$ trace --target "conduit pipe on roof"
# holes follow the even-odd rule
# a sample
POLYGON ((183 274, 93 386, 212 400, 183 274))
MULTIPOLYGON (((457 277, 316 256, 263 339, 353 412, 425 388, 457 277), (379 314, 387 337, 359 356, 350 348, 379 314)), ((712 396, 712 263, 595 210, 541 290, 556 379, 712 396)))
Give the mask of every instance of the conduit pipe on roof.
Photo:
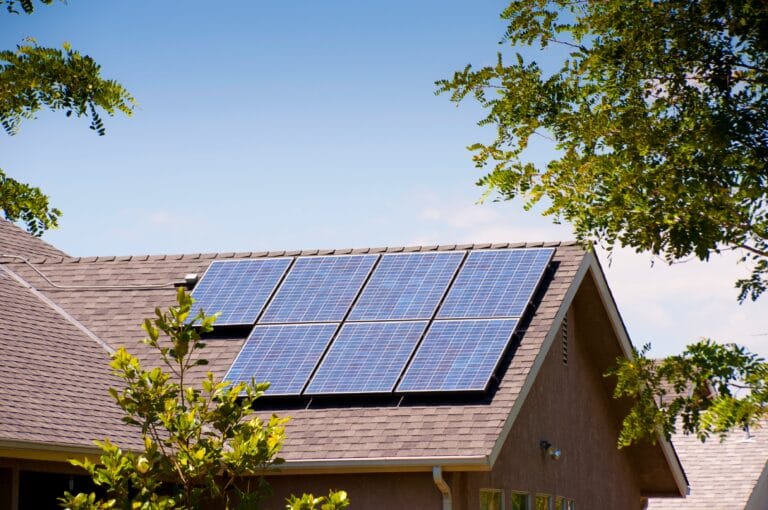
POLYGON ((443 477, 441 466, 433 466, 432 472, 433 474, 433 480, 437 488, 442 493, 442 510, 452 510, 452 498, 450 488, 443 477))

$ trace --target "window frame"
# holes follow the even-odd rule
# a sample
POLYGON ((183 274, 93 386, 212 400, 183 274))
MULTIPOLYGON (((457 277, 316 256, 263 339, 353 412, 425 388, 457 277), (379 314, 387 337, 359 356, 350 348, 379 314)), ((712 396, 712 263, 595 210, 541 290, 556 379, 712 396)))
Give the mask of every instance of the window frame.
POLYGON ((511 510, 516 510, 513 506, 512 498, 516 496, 522 496, 525 498, 524 507, 522 510, 531 510, 531 494, 528 492, 520 491, 516 491, 512 490, 510 497, 510 504, 511 510))
POLYGON ((534 500, 534 510, 538 510, 538 498, 547 498, 547 505, 546 510, 554 510, 554 499, 551 494, 543 493, 536 493, 534 500))

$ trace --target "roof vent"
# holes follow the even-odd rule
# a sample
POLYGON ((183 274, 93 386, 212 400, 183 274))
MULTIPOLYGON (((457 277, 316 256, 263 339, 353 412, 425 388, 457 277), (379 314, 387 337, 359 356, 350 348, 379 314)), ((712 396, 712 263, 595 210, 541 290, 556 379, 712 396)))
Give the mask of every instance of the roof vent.
POLYGON ((568 321, 566 316, 563 320, 561 328, 561 335, 562 355, 562 359, 563 365, 568 365, 568 321))

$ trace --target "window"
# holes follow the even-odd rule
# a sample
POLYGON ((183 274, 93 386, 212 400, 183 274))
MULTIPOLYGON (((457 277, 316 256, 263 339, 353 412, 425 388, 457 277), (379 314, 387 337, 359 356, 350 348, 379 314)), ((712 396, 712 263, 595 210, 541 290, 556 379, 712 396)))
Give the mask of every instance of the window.
POLYGON ((528 493, 513 492, 511 498, 511 510, 530 510, 530 497, 528 493))
POLYGON ((540 495, 536 495, 535 504, 535 510, 552 510, 552 498, 548 495, 544 495, 538 494, 540 495))
POLYGON ((503 503, 503 491, 496 489, 480 489, 480 510, 504 510, 503 503))

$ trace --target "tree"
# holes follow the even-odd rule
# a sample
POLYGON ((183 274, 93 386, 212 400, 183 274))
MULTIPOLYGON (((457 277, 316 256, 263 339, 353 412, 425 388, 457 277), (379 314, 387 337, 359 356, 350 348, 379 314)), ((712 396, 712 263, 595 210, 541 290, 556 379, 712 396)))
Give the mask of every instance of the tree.
MULTIPOLYGON (((106 133, 100 111, 112 115, 119 111, 129 115, 134 111, 135 100, 118 82, 102 78, 100 66, 90 57, 72 49, 66 42, 61 49, 42 47, 30 38, 17 45, 15 50, 0 51, 0 123, 8 135, 17 134, 22 119, 31 119, 43 108, 64 111, 66 115, 86 116, 90 118, 90 128, 102 136, 106 133)), ((50 205, 48 197, 38 188, 11 178, 0 169, 0 210, 7 220, 24 222, 29 232, 39 236, 46 230, 56 226, 61 212, 50 205)), ((30 14, 35 10, 33 0, 0 0, 0 4, 9 14, 20 14, 18 7, 26 14, 30 14)), ((45 4, 51 4, 54 0, 40 0, 45 4)))
MULTIPOLYGON (((72 460, 72 464, 83 468, 106 493, 106 499, 99 499, 95 493, 65 494, 61 499, 62 507, 74 510, 100 510, 109 508, 158 510, 163 509, 195 509, 217 504, 227 508, 255 508, 268 492, 268 485, 261 476, 282 461, 277 456, 284 441, 287 418, 272 417, 265 421, 253 415, 252 406, 268 387, 268 383, 231 383, 218 380, 209 372, 198 388, 189 385, 190 369, 208 364, 198 353, 205 345, 200 336, 201 332, 210 332, 217 315, 207 317, 202 311, 191 317, 193 299, 181 288, 176 295, 178 305, 163 313, 157 308, 155 319, 146 319, 142 327, 148 336, 144 342, 156 349, 164 367, 144 369, 138 360, 121 347, 114 355, 111 364, 115 374, 126 383, 123 389, 111 389, 110 393, 125 414, 124 421, 138 429, 144 440, 144 449, 140 452, 125 451, 108 440, 96 443, 102 450, 99 462, 72 460)), ((344 510, 349 503, 345 492, 339 491, 322 498, 309 495, 289 498, 288 508, 294 510, 344 510)))
MULTIPOLYGON (((751 277, 738 281, 739 300, 758 297, 768 286, 768 3, 761 0, 515 0, 501 14, 508 23, 502 42, 552 53, 553 46, 568 52, 556 70, 525 59, 519 52, 510 60, 499 52, 496 65, 475 70, 470 64, 449 79, 437 81, 438 93, 448 93, 456 104, 472 96, 487 112, 480 124, 496 127, 495 140, 470 146, 476 166, 490 169, 478 182, 489 194, 504 199, 522 198, 528 207, 542 201, 547 205, 545 214, 570 222, 584 245, 599 243, 610 251, 619 244, 664 257, 670 263, 692 255, 703 260, 722 250, 738 250, 752 266, 751 277), (532 135, 551 141, 555 156, 542 166, 529 162, 526 154, 532 135)), ((620 366, 618 394, 641 397, 662 386, 653 384, 653 372, 697 392, 702 378, 714 377, 723 400, 680 401, 657 412, 641 405, 656 405, 645 399, 628 419, 625 442, 641 429, 648 430, 663 423, 667 434, 681 413, 687 430, 706 432, 765 414, 765 368, 761 359, 736 346, 719 346, 707 341, 692 346, 682 355, 651 367, 648 359, 620 366), (727 399, 742 381, 757 391, 752 397, 727 399)))
POLYGON ((640 440, 656 441, 656 432, 661 430, 668 439, 679 427, 685 434, 696 434, 703 442, 712 434, 723 436, 735 428, 754 426, 768 414, 768 365, 764 359, 735 344, 724 345, 705 339, 687 347, 682 354, 655 361, 647 357, 648 344, 631 360, 624 358, 617 359, 617 366, 606 375, 618 377, 614 394, 615 398, 630 397, 633 403, 629 414, 624 418, 619 440, 619 447, 628 446, 640 440))

